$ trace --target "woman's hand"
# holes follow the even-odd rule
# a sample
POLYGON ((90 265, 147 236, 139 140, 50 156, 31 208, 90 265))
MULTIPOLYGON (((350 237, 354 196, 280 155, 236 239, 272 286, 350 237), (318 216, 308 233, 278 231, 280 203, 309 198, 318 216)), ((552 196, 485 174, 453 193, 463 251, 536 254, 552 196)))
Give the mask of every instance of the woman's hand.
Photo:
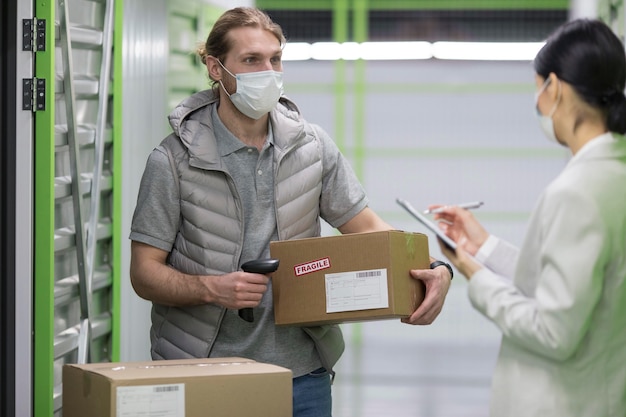
POLYGON ((438 221, 438 225, 444 232, 448 236, 457 243, 457 246, 461 248, 473 256, 477 253, 478 249, 483 245, 489 236, 489 234, 475 218, 470 211, 454 206, 445 206, 440 208, 441 212, 434 215, 434 220, 438 221))
POLYGON ((482 268, 482 265, 475 261, 473 257, 488 238, 489 234, 475 218, 470 211, 454 206, 438 207, 441 211, 434 216, 440 228, 449 237, 457 243, 457 247, 456 252, 449 249, 443 242, 439 242, 442 252, 456 268, 460 272, 468 279, 476 272, 482 268))
POLYGON ((453 251, 446 246, 443 242, 439 241, 439 244, 443 254, 445 255, 461 274, 465 276, 468 280, 479 270, 484 267, 480 264, 461 247, 458 245, 456 251, 453 251))

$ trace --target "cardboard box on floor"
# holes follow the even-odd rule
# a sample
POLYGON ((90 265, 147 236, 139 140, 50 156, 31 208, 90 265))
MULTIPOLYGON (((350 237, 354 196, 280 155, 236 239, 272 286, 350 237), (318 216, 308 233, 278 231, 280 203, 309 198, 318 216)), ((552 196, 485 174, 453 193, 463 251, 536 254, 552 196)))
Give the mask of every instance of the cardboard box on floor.
POLYGON ((430 265, 427 235, 394 230, 388 231, 270 242, 270 257, 280 259, 279 269, 272 275, 275 320, 277 325, 314 325, 406 317, 413 313, 425 297, 423 284, 410 276, 410 269, 427 269, 430 265))
POLYGON ((271 417, 292 417, 292 374, 289 369, 241 358, 217 358, 118 363, 66 364, 63 368, 63 417, 97 417, 166 416, 179 417, 222 416, 237 417, 262 416, 271 417))

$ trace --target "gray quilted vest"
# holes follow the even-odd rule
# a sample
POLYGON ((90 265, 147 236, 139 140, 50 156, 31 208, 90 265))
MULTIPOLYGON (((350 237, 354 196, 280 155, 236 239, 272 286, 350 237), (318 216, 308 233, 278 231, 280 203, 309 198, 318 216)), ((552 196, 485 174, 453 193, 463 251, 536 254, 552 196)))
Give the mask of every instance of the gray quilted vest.
MULTIPOLYGON (((173 112, 169 119, 175 131, 158 145, 169 155, 171 167, 178 179, 181 210, 180 226, 173 248, 168 257, 168 264, 187 274, 221 274, 237 270, 243 242, 242 207, 232 179, 221 162, 210 123, 211 105, 216 102, 209 90, 192 96, 173 112)), ((275 198, 276 215, 279 238, 285 240, 320 235, 319 205, 322 177, 321 151, 314 125, 304 122, 294 104, 282 97, 281 104, 270 115, 274 134, 275 198)), ((153 359, 200 358, 209 356, 225 311, 223 307, 211 304, 180 308, 153 303, 151 337, 153 359)), ((319 326, 304 329, 314 340, 323 365, 330 371, 343 352, 344 342, 339 326, 319 326)))

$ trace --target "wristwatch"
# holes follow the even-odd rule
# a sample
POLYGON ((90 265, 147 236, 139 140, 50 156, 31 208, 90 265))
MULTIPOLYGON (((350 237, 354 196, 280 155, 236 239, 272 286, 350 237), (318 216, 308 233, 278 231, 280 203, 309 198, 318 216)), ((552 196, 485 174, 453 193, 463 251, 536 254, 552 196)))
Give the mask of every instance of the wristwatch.
POLYGON ((450 274, 450 278, 452 281, 453 276, 454 276, 452 267, 451 266, 451 265, 445 262, 438 260, 436 260, 430 264, 430 269, 434 269, 437 267, 441 266, 445 266, 448 270, 450 274))

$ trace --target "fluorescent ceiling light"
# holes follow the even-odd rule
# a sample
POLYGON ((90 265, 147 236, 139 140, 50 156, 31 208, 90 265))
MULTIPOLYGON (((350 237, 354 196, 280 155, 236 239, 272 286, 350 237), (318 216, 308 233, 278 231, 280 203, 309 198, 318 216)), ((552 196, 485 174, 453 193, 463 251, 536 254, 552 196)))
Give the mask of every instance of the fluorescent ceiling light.
POLYGON ((540 42, 532 43, 489 42, 435 42, 433 45, 433 54, 434 58, 448 60, 478 60, 501 61, 519 60, 522 61, 532 61, 539 50, 544 44, 540 42))
POLYGON ((307 60, 311 59, 311 44, 304 42, 295 42, 293 43, 288 43, 283 47, 282 61, 290 61, 307 60))
POLYGON ((360 58, 360 52, 359 54, 360 44, 353 42, 338 43, 334 42, 319 42, 312 44, 311 58, 317 60, 335 60, 339 59, 348 60, 356 60, 360 58))
POLYGON ((532 61, 544 43, 540 42, 529 43, 479 42, 439 42, 431 43, 422 41, 414 42, 371 42, 357 43, 353 42, 339 43, 335 42, 299 43, 288 43, 283 50, 283 60, 287 61, 312 59, 319 60, 421 60, 435 58, 443 60, 475 60, 508 61, 512 60, 525 61, 532 61))
POLYGON ((362 43, 360 57, 365 60, 420 60, 432 58, 432 44, 426 41, 421 42, 370 42, 362 43))

